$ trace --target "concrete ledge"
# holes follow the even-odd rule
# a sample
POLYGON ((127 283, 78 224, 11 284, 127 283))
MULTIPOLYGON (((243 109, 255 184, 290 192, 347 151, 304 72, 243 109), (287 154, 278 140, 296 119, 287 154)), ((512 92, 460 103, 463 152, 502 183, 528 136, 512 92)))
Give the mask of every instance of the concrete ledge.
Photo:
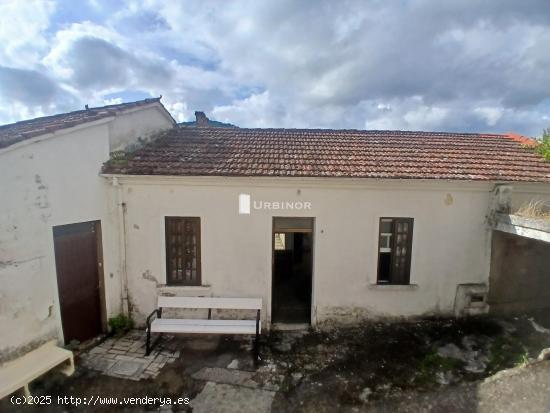
POLYGON ((413 291, 418 289, 420 285, 416 284, 401 285, 385 284, 369 284, 368 287, 370 289, 384 291, 413 291))
POLYGON ((547 220, 527 218, 514 215, 502 214, 496 214, 496 222, 493 229, 504 232, 509 233, 528 238, 546 242, 550 242, 550 224, 547 220))

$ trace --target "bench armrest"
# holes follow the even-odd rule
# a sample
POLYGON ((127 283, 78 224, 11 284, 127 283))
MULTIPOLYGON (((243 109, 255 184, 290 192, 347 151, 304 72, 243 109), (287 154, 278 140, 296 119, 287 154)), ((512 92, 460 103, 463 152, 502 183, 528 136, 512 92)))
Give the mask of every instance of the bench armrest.
POLYGON ((147 327, 150 328, 151 321, 153 316, 154 316, 155 314, 157 319, 160 315, 160 309, 154 309, 149 315, 146 320, 147 327))

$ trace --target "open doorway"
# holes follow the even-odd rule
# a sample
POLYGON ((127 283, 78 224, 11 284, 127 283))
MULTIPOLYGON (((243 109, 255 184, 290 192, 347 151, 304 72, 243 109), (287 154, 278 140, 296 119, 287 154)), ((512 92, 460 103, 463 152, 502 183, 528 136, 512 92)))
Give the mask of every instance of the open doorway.
POLYGON ((273 240, 272 309, 272 319, 273 323, 309 324, 311 319, 313 245, 313 218, 298 218, 276 217, 273 221, 273 240))

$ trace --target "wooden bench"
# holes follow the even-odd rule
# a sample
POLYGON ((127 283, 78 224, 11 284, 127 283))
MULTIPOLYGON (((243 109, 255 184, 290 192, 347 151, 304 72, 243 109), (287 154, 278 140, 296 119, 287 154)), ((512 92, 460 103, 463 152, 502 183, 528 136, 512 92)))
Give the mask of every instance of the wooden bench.
POLYGON ((255 361, 259 360, 259 337, 261 333, 261 322, 260 315, 262 307, 262 298, 233 298, 211 297, 175 297, 159 296, 157 308, 147 317, 147 330, 146 355, 149 355, 152 349, 160 337, 164 333, 222 334, 255 335, 253 350, 255 361), (162 308, 199 309, 208 309, 208 319, 162 318, 162 308), (212 309, 239 310, 256 310, 256 319, 212 319, 212 309), (151 333, 159 333, 157 340, 151 346, 151 333))
POLYGON ((0 399, 22 388, 26 397, 30 396, 29 385, 30 382, 48 371, 65 363, 59 370, 67 376, 74 374, 74 361, 72 352, 61 348, 56 345, 56 341, 51 341, 15 360, 7 362, 0 367, 0 399))

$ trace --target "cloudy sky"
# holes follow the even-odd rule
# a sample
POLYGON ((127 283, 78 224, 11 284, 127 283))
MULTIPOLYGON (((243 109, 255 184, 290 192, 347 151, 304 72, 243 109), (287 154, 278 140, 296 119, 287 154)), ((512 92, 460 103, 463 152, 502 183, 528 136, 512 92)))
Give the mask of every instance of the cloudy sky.
POLYGON ((163 95, 163 102, 179 122, 192 119, 194 110, 203 110, 213 119, 230 122, 243 127, 301 127, 515 132, 535 136, 550 125, 550 0, 504 0, 286 1, 97 1, 0 1, 0 123, 83 108, 86 103, 94 106, 163 95))

